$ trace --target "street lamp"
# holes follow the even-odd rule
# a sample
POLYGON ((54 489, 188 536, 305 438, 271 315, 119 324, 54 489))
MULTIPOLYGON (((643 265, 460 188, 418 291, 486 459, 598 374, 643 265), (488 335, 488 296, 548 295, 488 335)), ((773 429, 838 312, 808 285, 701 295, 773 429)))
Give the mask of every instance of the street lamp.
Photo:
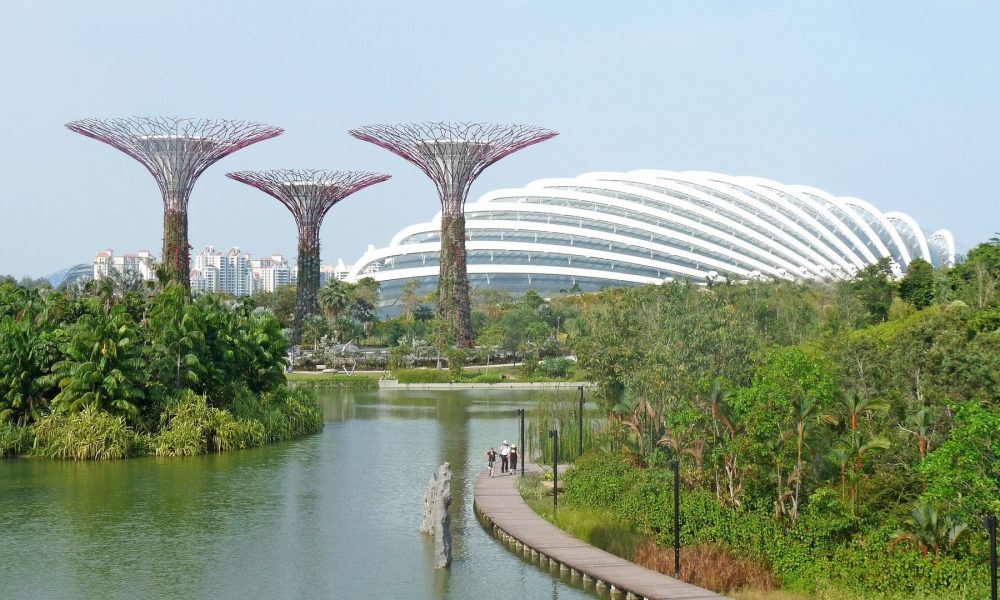
POLYGON ((553 514, 554 518, 555 518, 558 506, 558 455, 559 449, 558 430, 550 430, 548 434, 553 440, 553 514))
POLYGON ((579 440, 578 461, 583 452, 583 440, 584 436, 583 423, 584 399, 584 385, 578 386, 579 392, 579 440))
POLYGON ((523 477, 524 473, 524 464, 527 457, 525 443, 525 408, 518 408, 517 412, 520 418, 520 443, 521 455, 519 455, 521 476, 523 477))
POLYGON ((679 460, 674 460, 670 463, 674 476, 674 547, 675 569, 675 578, 680 578, 680 536, 679 513, 679 460))
POLYGON ((997 516, 991 514, 982 519, 983 525, 989 534, 990 540, 990 558, 991 580, 991 600, 997 600, 998 596, 997 575, 997 516))

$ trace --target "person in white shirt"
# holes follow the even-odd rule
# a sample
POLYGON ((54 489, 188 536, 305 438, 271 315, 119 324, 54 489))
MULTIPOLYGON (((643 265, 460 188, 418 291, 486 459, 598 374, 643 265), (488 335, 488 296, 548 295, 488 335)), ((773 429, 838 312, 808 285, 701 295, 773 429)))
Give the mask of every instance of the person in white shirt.
POLYGON ((508 470, 508 464, 510 446, 507 440, 503 440, 500 451, 501 463, 501 473, 506 473, 508 470))

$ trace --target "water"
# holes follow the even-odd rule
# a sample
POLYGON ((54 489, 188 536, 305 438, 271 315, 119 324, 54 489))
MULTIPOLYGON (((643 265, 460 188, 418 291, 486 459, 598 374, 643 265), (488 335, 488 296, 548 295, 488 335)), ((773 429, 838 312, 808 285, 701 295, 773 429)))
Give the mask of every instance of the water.
POLYGON ((455 392, 358 392, 320 391, 327 423, 323 432, 300 440, 242 452, 180 459, 147 458, 101 463, 76 463, 36 459, 0 460, 0 598, 237 598, 329 598, 570 599, 594 597, 513 555, 481 528, 472 511, 472 483, 485 464, 485 449, 518 436, 515 408, 532 407, 533 393, 482 390, 455 392), (450 570, 433 570, 433 541, 419 533, 423 495, 431 475, 444 460, 453 467, 453 564, 450 570))

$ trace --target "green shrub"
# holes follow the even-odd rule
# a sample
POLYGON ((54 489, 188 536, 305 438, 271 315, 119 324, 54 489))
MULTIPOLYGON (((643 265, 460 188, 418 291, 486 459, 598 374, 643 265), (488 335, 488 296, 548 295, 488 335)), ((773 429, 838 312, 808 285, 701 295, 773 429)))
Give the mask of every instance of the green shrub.
POLYGON ((541 361, 539 367, 547 377, 558 378, 563 378, 568 374, 571 364, 566 358, 556 356, 547 358, 541 361))
POLYGON ((245 449, 262 445, 266 440, 266 433, 264 427, 259 421, 239 419, 235 418, 226 411, 219 411, 216 415, 216 427, 217 447, 218 451, 228 451, 245 449))
POLYGON ((118 459, 130 456, 133 452, 136 434, 126 423, 124 417, 111 415, 96 408, 88 406, 81 411, 68 416, 61 414, 51 414, 42 418, 35 427, 35 451, 48 457, 77 460, 95 460, 118 459))
POLYGON ((293 373, 288 375, 289 384, 293 387, 301 387, 306 388, 315 387, 368 390, 377 389, 379 384, 379 378, 367 375, 327 374, 299 374, 293 373))
POLYGON ((491 384, 495 384, 500 383, 504 380, 499 373, 481 373, 474 378, 473 382, 478 383, 491 384))
MULTIPOLYGON (((777 520, 762 510, 741 510, 723 506, 711 492, 681 489, 681 537, 683 546, 714 544, 731 549, 737 556, 760 561, 771 568, 787 589, 812 594, 824 589, 845 590, 863 597, 869 594, 958 598, 983 598, 989 581, 982 550, 975 546, 972 554, 961 559, 948 556, 925 557, 904 547, 890 547, 890 539, 899 526, 891 522, 859 531, 862 524, 844 514, 835 491, 818 490, 793 527, 788 520, 777 520)), ((672 545, 673 500, 672 474, 668 469, 636 469, 623 456, 599 451, 588 452, 563 478, 566 488, 561 498, 565 507, 609 511, 625 528, 649 536, 662 546, 672 545)))
POLYGON ((0 458, 11 456, 15 456, 27 453, 31 449, 34 438, 34 432, 32 426, 22 426, 7 422, 0 425, 0 458))
POLYGON ((450 371, 445 370, 425 369, 402 369, 393 373, 400 383, 450 383, 454 380, 450 371))
POLYGON ((294 390, 286 394, 284 401, 290 435, 296 437, 316 432, 322 430, 324 423, 322 413, 313 395, 308 393, 304 390, 294 390))
POLYGON ((162 426, 156 441, 155 454, 159 456, 191 456, 205 453, 211 450, 220 450, 217 435, 220 411, 226 414, 221 419, 231 418, 228 412, 209 406, 205 397, 186 390, 171 402, 161 417, 162 426))
POLYGON ((447 360, 449 373, 451 374, 452 380, 457 381, 462 378, 463 368, 468 361, 468 357, 464 349, 460 348, 449 348, 445 353, 447 360))

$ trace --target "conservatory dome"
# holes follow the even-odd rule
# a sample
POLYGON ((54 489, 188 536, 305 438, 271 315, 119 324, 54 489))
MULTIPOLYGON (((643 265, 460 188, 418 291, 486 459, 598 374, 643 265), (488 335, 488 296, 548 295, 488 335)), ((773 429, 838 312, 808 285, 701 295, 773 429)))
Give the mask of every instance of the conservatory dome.
MULTIPOLYGON (((813 187, 784 184, 762 178, 693 171, 638 170, 627 172, 593 172, 570 178, 536 180, 521 188, 493 190, 465 207, 470 289, 497 287, 518 294, 532 289, 545 296, 576 289, 590 291, 612 286, 636 286, 683 279, 698 283, 724 279, 836 279, 849 277, 867 265, 889 256, 896 274, 904 273, 910 261, 918 257, 937 266, 954 264, 955 246, 951 232, 942 229, 927 235, 911 217, 901 212, 882 212, 869 203, 855 197, 839 197, 813 187)), ((383 299, 391 304, 407 281, 419 280, 418 294, 436 290, 439 269, 440 212, 433 220, 403 228, 385 248, 371 248, 352 266, 348 280, 371 277, 381 282, 383 299)))

